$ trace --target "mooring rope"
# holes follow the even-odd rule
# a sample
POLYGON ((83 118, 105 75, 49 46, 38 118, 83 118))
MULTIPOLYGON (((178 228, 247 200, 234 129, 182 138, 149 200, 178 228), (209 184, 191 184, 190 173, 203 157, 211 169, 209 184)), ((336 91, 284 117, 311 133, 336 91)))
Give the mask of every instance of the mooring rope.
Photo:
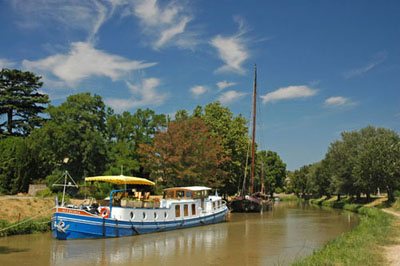
MULTIPOLYGON (((48 212, 49 212, 49 211, 54 209, 54 207, 49 208, 51 209, 46 210, 43 212, 41 212, 37 215, 20 222, 12 225, 8 227, 1 229, 0 228, 0 232, 5 231, 9 229, 17 226, 27 222, 34 219, 35 218, 48 212)), ((46 223, 48 223, 47 221, 46 223)))

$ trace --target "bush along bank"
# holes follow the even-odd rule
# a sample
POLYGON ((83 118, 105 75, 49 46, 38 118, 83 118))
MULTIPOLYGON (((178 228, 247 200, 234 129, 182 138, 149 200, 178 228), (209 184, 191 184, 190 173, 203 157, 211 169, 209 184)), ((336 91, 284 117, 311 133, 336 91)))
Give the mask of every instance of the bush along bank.
POLYGON ((384 248, 381 246, 393 244, 392 236, 396 233, 393 228, 394 217, 385 213, 377 208, 371 207, 364 207, 359 204, 350 204, 341 202, 318 200, 309 200, 313 204, 337 208, 340 208, 361 214, 360 219, 360 223, 356 228, 349 232, 343 234, 337 238, 330 241, 320 250, 314 251, 312 255, 304 259, 293 264, 297 266, 304 265, 384 265, 386 262, 384 256, 384 248))
POLYGON ((41 218, 43 219, 33 220, 25 220, 15 223, 10 223, 6 221, 2 220, 0 220, 0 236, 7 236, 20 234, 24 234, 39 233, 46 232, 51 230, 51 224, 50 226, 51 219, 49 218, 41 218))

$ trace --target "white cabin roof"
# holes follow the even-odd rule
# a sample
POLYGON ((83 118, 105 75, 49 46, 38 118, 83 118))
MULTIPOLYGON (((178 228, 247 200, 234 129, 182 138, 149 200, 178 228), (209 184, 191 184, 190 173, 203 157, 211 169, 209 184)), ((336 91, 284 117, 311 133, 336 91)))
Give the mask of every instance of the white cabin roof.
POLYGON ((176 187, 164 189, 167 190, 173 189, 175 190, 180 189, 184 189, 194 191, 210 190, 212 189, 208 187, 198 186, 190 186, 186 187, 176 187))

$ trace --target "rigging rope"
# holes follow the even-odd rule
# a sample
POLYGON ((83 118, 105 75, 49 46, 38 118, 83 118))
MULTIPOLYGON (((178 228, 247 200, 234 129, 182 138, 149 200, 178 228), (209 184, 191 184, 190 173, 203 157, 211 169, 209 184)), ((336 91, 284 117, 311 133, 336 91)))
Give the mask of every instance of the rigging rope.
POLYGON ((17 226, 27 222, 34 219, 35 218, 48 212, 49 212, 49 211, 54 209, 54 207, 49 208, 51 209, 46 210, 43 212, 41 212, 37 215, 27 219, 21 222, 17 223, 5 228, 1 229, 0 228, 0 232, 5 231, 9 229, 17 226))

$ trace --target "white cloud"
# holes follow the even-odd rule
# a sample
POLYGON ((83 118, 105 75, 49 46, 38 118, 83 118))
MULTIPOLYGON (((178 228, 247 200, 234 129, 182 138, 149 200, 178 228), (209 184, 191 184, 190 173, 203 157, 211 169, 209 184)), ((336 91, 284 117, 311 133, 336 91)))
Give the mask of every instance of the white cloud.
POLYGON ((279 88, 279 89, 262 96, 260 96, 263 100, 264 104, 268 102, 273 102, 286 99, 303 98, 310 97, 316 94, 317 90, 316 89, 312 89, 307 86, 301 85, 303 86, 291 86, 279 88))
POLYGON ((217 82, 218 91, 220 91, 228 87, 236 85, 236 83, 235 82, 221 81, 219 82, 217 82))
POLYGON ((4 59, 0 58, 0 69, 5 68, 10 68, 15 66, 16 64, 16 63, 9 60, 8 59, 4 59))
POLYGON ((78 83, 84 79, 93 76, 105 76, 110 78, 113 80, 117 80, 131 71, 151 67, 157 63, 146 63, 139 61, 129 60, 121 56, 109 54, 103 51, 95 49, 91 43, 79 42, 71 43, 71 51, 67 54, 59 54, 53 55, 41 60, 35 61, 23 60, 23 66, 30 69, 35 69, 51 73, 72 88, 78 83))
POLYGON ((106 98, 105 100, 106 104, 112 107, 115 111, 119 112, 143 106, 159 106, 167 99, 168 95, 167 93, 160 93, 157 89, 160 84, 160 80, 156 78, 149 78, 144 80, 140 85, 134 85, 128 82, 126 84, 130 90, 131 94, 131 98, 106 98))
POLYGON ((347 98, 340 96, 334 96, 336 97, 331 97, 326 99, 325 102, 325 106, 330 107, 350 107, 355 105, 358 103, 353 102, 348 98, 347 98))
POLYGON ((190 89, 191 93, 197 97, 207 92, 208 90, 209 89, 205 86, 195 86, 191 88, 190 89))
POLYGON ((340 96, 336 96, 338 97, 331 97, 325 100, 325 103, 328 105, 343 105, 347 103, 348 103, 348 99, 340 96))
POLYGON ((220 59, 226 64, 217 69, 217 72, 222 71, 222 72, 231 71, 241 73, 243 73, 242 65, 245 60, 250 56, 245 44, 246 42, 242 35, 247 31, 244 28, 243 20, 237 19, 236 20, 239 24, 239 33, 233 36, 225 37, 218 35, 211 40, 210 44, 217 49, 220 59))
POLYGON ((76 0, 12 0, 12 5, 17 14, 18 19, 16 23, 21 27, 30 29, 35 28, 42 30, 47 27, 53 27, 57 24, 69 29, 80 30, 87 32, 88 36, 88 40, 92 40, 102 25, 111 17, 116 6, 122 2, 118 1, 104 1, 90 0, 86 1, 76 0))
POLYGON ((344 73, 343 74, 344 77, 348 79, 351 78, 358 76, 360 76, 367 72, 368 72, 377 66, 385 61, 387 57, 387 53, 386 51, 382 51, 374 55, 371 61, 365 65, 358 68, 353 69, 344 73))
POLYGON ((161 32, 161 35, 158 41, 156 41, 155 45, 154 43, 155 47, 159 48, 163 46, 170 40, 175 36, 184 32, 185 30, 186 25, 190 20, 191 19, 187 17, 183 17, 181 21, 178 24, 174 25, 167 29, 161 32))
POLYGON ((193 19, 188 13, 188 9, 180 2, 173 1, 171 2, 163 8, 159 5, 157 0, 133 0, 134 7, 133 15, 140 19, 141 24, 143 27, 143 32, 152 39, 152 44, 154 49, 159 49, 169 44, 176 45, 183 48, 188 48, 187 46, 196 44, 193 33, 187 32, 187 24, 193 19))
POLYGON ((223 104, 229 104, 234 102, 241 98, 243 98, 247 93, 232 91, 234 90, 229 90, 231 91, 227 91, 218 97, 218 101, 219 101, 223 104))

